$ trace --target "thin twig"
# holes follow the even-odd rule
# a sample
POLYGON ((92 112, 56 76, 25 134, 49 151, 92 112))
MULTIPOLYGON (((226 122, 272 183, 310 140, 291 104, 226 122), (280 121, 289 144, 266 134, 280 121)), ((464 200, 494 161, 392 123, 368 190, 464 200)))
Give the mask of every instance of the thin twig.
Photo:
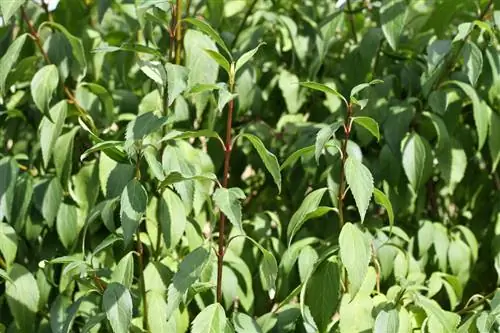
POLYGON ((249 7, 248 7, 246 13, 245 11, 244 17, 239 26, 237 31, 236 32, 233 40, 231 44, 231 49, 233 49, 234 48, 239 37, 245 25, 248 18, 252 12, 257 2, 257 0, 253 0, 249 7))
POLYGON ((350 13, 348 16, 350 22, 351 28, 351 30, 353 37, 354 42, 356 43, 358 42, 356 32, 354 19, 354 15, 352 13, 351 3, 350 0, 348 0, 346 1, 347 5, 347 8, 350 13))
POLYGON ((495 294, 498 290, 496 290, 484 296, 479 300, 476 302, 471 304, 456 312, 457 314, 461 315, 473 310, 481 305, 494 296, 495 294))

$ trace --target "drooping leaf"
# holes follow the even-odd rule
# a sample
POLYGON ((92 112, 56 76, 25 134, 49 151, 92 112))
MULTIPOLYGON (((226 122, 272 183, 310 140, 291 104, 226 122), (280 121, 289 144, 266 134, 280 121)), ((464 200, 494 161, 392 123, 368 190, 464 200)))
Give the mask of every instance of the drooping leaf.
POLYGON ((361 116, 357 117, 353 117, 352 120, 355 123, 361 126, 370 132, 377 140, 378 141, 380 141, 380 135, 378 123, 372 118, 370 117, 364 117, 361 116))
POLYGON ((43 114, 49 116, 52 120, 51 114, 49 114, 50 103, 59 83, 59 75, 58 70, 56 66, 51 64, 43 67, 34 75, 31 81, 31 91, 33 99, 35 104, 38 108, 43 114))
POLYGON ((61 133, 62 129, 67 113, 68 106, 66 101, 64 100, 58 103, 51 108, 49 112, 51 118, 43 117, 40 126, 40 141, 42 153, 43 160, 45 168, 47 168, 50 161, 55 144, 61 133))
POLYGON ((355 100, 354 97, 355 96, 360 92, 373 85, 383 83, 383 81, 378 79, 372 81, 371 82, 359 84, 352 88, 350 93, 350 97, 351 101, 355 100))
POLYGON ((373 193, 375 202, 380 205, 384 207, 387 212, 388 215, 391 228, 392 231, 392 227, 394 223, 394 212, 392 206, 392 205, 389 199, 385 194, 385 193, 376 188, 374 188, 374 192, 373 193))
POLYGON ((227 319, 223 307, 219 303, 215 303, 210 305, 205 308, 197 315, 193 321, 192 326, 191 333, 225 333, 226 323, 227 319))
POLYGON ((306 219, 307 215, 317 209, 325 192, 326 192, 327 188, 320 188, 308 194, 301 204, 297 210, 292 216, 289 224, 287 230, 287 237, 289 241, 289 247, 294 236, 302 226, 306 219))
POLYGON ((139 140, 155 131, 165 124, 168 118, 164 117, 158 116, 151 112, 147 112, 139 116, 132 121, 127 125, 126 135, 125 136, 126 140, 139 140))
POLYGON ((181 200, 177 194, 168 188, 166 188, 162 194, 158 205, 158 218, 160 223, 164 241, 167 248, 172 249, 175 247, 180 240, 185 230, 187 221, 185 208, 181 200))
POLYGON ((257 152, 264 164, 267 169, 272 176, 274 181, 278 188, 278 193, 282 192, 281 191, 281 178, 280 167, 277 159, 275 155, 268 151, 261 140, 257 136, 247 133, 243 133, 241 136, 249 140, 257 152))
POLYGON ((278 268, 276 260, 272 254, 272 253, 267 250, 261 245, 252 238, 248 236, 245 237, 252 242, 260 251, 264 255, 260 264, 260 272, 263 284, 264 290, 270 290, 275 288, 275 283, 277 276, 278 272, 278 268))
POLYGON ((403 168, 408 179, 413 188, 418 191, 430 177, 432 170, 432 153, 427 142, 424 142, 425 139, 413 132, 407 140, 403 149, 402 155, 402 160, 403 168))
POLYGON ((293 165, 296 161, 302 157, 312 153, 315 152, 315 145, 311 145, 300 149, 291 154, 283 163, 280 168, 280 170, 283 170, 293 165))
POLYGON ((407 14, 408 16, 406 3, 402 0, 391 0, 384 3, 384 4, 380 9, 380 23, 385 37, 392 49, 396 50, 398 47, 399 41, 404 29, 406 22, 407 14))
POLYGON ((427 298, 422 296, 417 296, 417 305, 423 309, 427 315, 429 320, 428 325, 430 331, 436 331, 448 333, 455 332, 460 322, 460 316, 454 313, 443 310, 436 301, 427 298))
POLYGON ((136 179, 132 179, 123 190, 120 201, 120 216, 123 229, 125 247, 128 246, 132 240, 141 219, 146 210, 148 197, 146 191, 140 182, 136 179))
POLYGON ((242 230, 241 219, 241 204, 240 200, 245 199, 246 196, 243 191, 239 188, 219 188, 214 191, 213 198, 215 204, 229 220, 232 224, 242 230))
POLYGON ((99 178, 101 189, 105 197, 110 199, 119 196, 128 183, 134 176, 134 166, 127 164, 118 163, 110 158, 105 153, 100 155, 98 170, 99 168, 99 178))
POLYGON ((111 95, 106 88, 98 84, 94 83, 85 82, 79 85, 82 87, 84 87, 89 90, 94 94, 97 95, 103 106, 105 117, 108 121, 112 121, 114 114, 114 104, 113 99, 111 95))
POLYGON ((148 313, 147 312, 148 317, 147 319, 149 328, 151 333, 157 333, 168 332, 170 328, 167 319, 166 314, 164 310, 166 307, 166 302, 163 293, 154 290, 150 290, 146 295, 147 299, 148 313))
POLYGON ((125 333, 129 332, 129 329, 132 318, 132 311, 133 309, 132 298, 128 289, 124 286, 115 282, 109 283, 104 293, 102 299, 102 309, 106 314, 106 316, 112 328, 114 333, 125 333))
POLYGON ((373 181, 373 177, 369 169, 360 161, 350 156, 349 155, 345 163, 345 174, 346 180, 354 197, 362 222, 364 221, 366 213, 374 188, 373 181))
POLYGON ((343 227, 340 233, 339 240, 340 252, 340 256, 342 263, 347 270, 349 282, 348 290, 350 295, 354 297, 360 288, 368 271, 368 267, 371 257, 371 251, 370 246, 362 231, 352 224, 348 222, 343 227))
POLYGON ((12 207, 14 203, 12 199, 16 185, 16 180, 19 170, 14 159, 9 157, 5 157, 0 160, 0 217, 6 216, 9 221, 11 219, 12 207))
POLYGON ((488 143, 490 154, 492 162, 492 166, 491 173, 495 172, 500 161, 500 115, 494 112, 490 112, 490 130, 489 134, 488 143))
MULTIPOLYGON (((9 46, 6 52, 0 60, 0 95, 5 95, 6 91, 6 81, 9 74, 12 69, 18 60, 21 51, 27 38, 28 34, 22 34, 13 41, 9 46)), ((10 0, 1 0, 0 3, 5 5, 10 0)), ((6 21, 7 21, 5 14, 3 14, 6 21)), ((20 0, 17 4, 22 3, 20 0)))

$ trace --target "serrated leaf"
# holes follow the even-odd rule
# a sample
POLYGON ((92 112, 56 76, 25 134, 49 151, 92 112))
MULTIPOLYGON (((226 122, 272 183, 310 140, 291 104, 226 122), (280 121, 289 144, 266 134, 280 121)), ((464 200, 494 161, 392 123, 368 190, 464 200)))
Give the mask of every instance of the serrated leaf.
POLYGON ((132 179, 123 190, 120 201, 120 216, 123 229, 124 241, 126 247, 130 244, 137 229, 140 221, 146 210, 148 197, 146 191, 139 181, 135 179, 132 179))
POLYGON ((326 94, 332 94, 337 96, 342 99, 346 106, 348 103, 344 96, 337 91, 323 84, 318 83, 314 82, 301 82, 300 85, 308 88, 322 92, 326 94))
POLYGON ((68 106, 67 107, 67 102, 64 100, 58 103, 51 108, 49 112, 51 118, 43 117, 40 126, 40 141, 43 161, 46 169, 50 161, 55 144, 62 131, 62 128, 66 118, 68 106))
POLYGON ((188 290, 191 285, 198 280, 209 258, 209 252, 203 247, 198 247, 187 255, 180 264, 178 270, 175 274, 168 288, 167 307, 165 310, 167 318, 170 318, 181 302, 182 298, 188 290))
POLYGON ((342 263, 347 270, 349 282, 348 290, 350 295, 355 296, 362 284, 368 271, 368 267, 371 257, 371 251, 370 246, 365 236, 362 231, 348 221, 343 227, 340 233, 339 240, 340 252, 340 256, 342 263))
POLYGON ((394 214, 391 202, 385 194, 385 193, 376 188, 374 188, 374 194, 373 192, 375 202, 380 205, 384 207, 387 212, 389 219, 390 225, 390 229, 392 232, 392 228, 394 224, 394 214))
POLYGON ((177 194, 168 188, 166 188, 163 193, 158 204, 158 218, 160 223, 164 241, 167 248, 172 249, 174 248, 180 240, 184 232, 187 223, 185 207, 183 203, 177 194))
POLYGON ((236 62, 235 69, 235 73, 237 73, 239 69, 241 69, 249 60, 253 58, 253 57, 257 52, 261 46, 265 45, 267 43, 259 43, 259 45, 253 49, 249 51, 248 51, 242 55, 240 57, 236 62))
POLYGON ((31 273, 23 266, 16 263, 15 262, 9 271, 9 279, 14 282, 10 282, 8 279, 5 286, 5 297, 11 313, 14 318, 14 322, 18 332, 33 332, 35 331, 34 327, 36 322, 36 314, 38 310, 38 305, 40 297, 39 289, 35 279, 31 273))
POLYGON ((170 107, 177 97, 181 95, 187 88, 187 80, 189 71, 186 67, 174 64, 168 63, 165 66, 167 78, 167 93, 168 101, 167 106, 170 107))
POLYGON ((192 326, 191 333, 221 333, 225 332, 226 324, 227 319, 223 308, 219 303, 215 303, 210 305, 205 308, 197 315, 193 321, 192 326))
POLYGON ((46 65, 36 72, 31 81, 31 93, 35 104, 41 112, 45 115, 50 116, 48 112, 50 107, 50 103, 59 83, 59 75, 58 71, 57 66, 50 64, 52 65, 46 65))
POLYGON ((402 160, 403 168, 408 179, 413 188, 417 191, 420 189, 429 178, 432 171, 432 153, 428 145, 417 133, 413 133, 407 140, 403 149, 402 160))
POLYGON ((241 221, 242 216, 241 209, 241 204, 240 200, 245 199, 246 196, 243 191, 239 188, 219 188, 214 191, 213 197, 214 203, 229 220, 232 224, 243 231, 241 221))
POLYGON ((129 328, 132 320, 132 308, 133 310, 132 298, 128 289, 124 286, 115 282, 109 283, 104 293, 102 299, 102 310, 105 312, 114 333, 125 333, 129 332, 129 328))
POLYGON ((397 50, 400 38, 403 31, 406 23, 406 19, 408 15, 407 7, 406 3, 402 0, 390 0, 383 5, 380 9, 380 24, 382 28, 383 33, 387 41, 393 50, 397 50))
MULTIPOLYGON (((7 50, 3 56, 0 60, 0 95, 5 95, 6 91, 6 81, 9 74, 12 69, 16 63, 19 57, 21 51, 27 38, 28 34, 22 34, 13 41, 9 46, 7 50)), ((6 3, 7 0, 1 0, 0 3, 6 3)), ((4 20, 8 21, 7 20, 4 15, 4 20)))
POLYGON ((363 127, 369 131, 377 140, 378 141, 380 141, 380 135, 379 126, 378 124, 373 118, 369 117, 353 117, 352 120, 355 123, 363 127))
POLYGON ((281 193, 281 178, 280 167, 277 159, 275 155, 268 151, 261 140, 257 136, 247 133, 243 133, 241 136, 249 140, 257 152, 264 164, 267 169, 272 176, 275 183, 278 188, 278 193, 281 193))
POLYGON ((287 235, 289 247, 294 236, 302 226, 306 220, 307 215, 315 211, 318 207, 324 194, 327 190, 327 188, 320 188, 308 194, 299 207, 292 216, 289 224, 287 230, 287 235))
POLYGON ((346 180, 354 197, 361 219, 363 223, 374 188, 373 181, 373 177, 369 169, 359 160, 348 156, 348 157, 345 163, 345 174, 346 180))
POLYGON ((218 33, 206 22, 202 20, 195 18, 187 18, 182 21, 184 21, 194 25, 206 34, 214 41, 224 50, 231 61, 232 61, 232 57, 231 53, 218 33))

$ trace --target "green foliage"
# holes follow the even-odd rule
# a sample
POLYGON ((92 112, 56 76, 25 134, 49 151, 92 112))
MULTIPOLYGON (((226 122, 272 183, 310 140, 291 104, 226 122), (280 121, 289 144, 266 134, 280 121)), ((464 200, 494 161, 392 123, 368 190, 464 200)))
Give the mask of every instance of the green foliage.
POLYGON ((27 1, 0 0, 0 332, 175 332, 214 333, 497 332, 500 328, 500 63, 499 36, 500 10, 498 1, 406 0, 360 1, 270 0, 27 1))

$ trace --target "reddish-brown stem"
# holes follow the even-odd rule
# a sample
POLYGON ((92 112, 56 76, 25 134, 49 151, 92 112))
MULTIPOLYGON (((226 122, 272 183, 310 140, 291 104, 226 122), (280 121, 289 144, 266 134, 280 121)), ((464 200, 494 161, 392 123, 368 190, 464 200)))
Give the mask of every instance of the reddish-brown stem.
MULTIPOLYGON (((226 189, 228 186, 230 163, 231 152, 232 148, 232 121, 234 106, 234 100, 230 100, 228 106, 228 113, 226 129, 226 136, 224 156, 224 169, 222 185, 226 189)), ((218 250, 217 277, 217 300, 220 304, 222 301, 222 279, 223 259, 225 251, 225 239, 224 235, 225 231, 225 225, 226 217, 222 212, 220 215, 219 229, 218 250)), ((231 91, 232 93, 232 86, 231 91)))
POLYGON ((341 229, 345 223, 344 219, 343 208, 344 204, 345 180, 345 163, 348 157, 347 150, 347 146, 349 139, 351 131, 351 127, 352 123, 351 121, 352 113, 352 105, 350 102, 347 106, 347 116, 344 125, 345 138, 342 144, 341 150, 342 154, 342 159, 340 169, 340 174, 338 198, 339 224, 341 229))

